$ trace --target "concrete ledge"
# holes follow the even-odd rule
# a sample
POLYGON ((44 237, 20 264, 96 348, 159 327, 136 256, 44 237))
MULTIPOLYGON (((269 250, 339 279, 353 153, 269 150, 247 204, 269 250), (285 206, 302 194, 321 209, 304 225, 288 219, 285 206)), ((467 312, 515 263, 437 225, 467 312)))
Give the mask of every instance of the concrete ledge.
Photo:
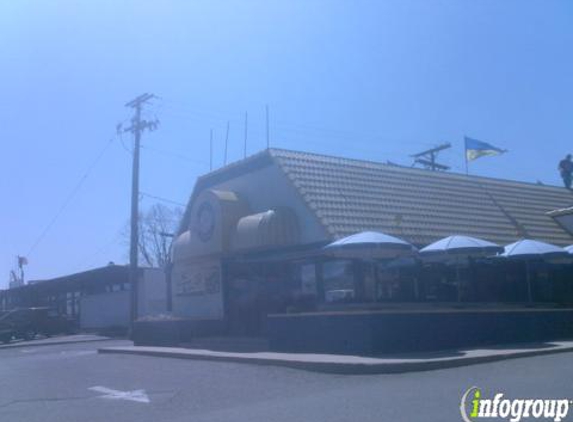
POLYGON ((13 348, 24 347, 53 346, 52 345, 70 344, 87 342, 104 341, 112 340, 111 338, 102 336, 90 335, 71 335, 73 336, 52 337, 43 339, 26 341, 17 341, 3 345, 0 345, 0 350, 13 348))
POLYGON ((469 365, 511 359, 573 351, 573 341, 557 341, 552 343, 506 346, 502 348, 481 349, 435 353, 429 353, 425 355, 406 355, 395 357, 367 357, 343 355, 264 352, 250 353, 220 352, 207 350, 178 348, 137 346, 101 348, 98 352, 104 354, 124 354, 185 359, 230 362, 263 365, 273 365, 318 372, 342 374, 376 374, 424 371, 469 365))

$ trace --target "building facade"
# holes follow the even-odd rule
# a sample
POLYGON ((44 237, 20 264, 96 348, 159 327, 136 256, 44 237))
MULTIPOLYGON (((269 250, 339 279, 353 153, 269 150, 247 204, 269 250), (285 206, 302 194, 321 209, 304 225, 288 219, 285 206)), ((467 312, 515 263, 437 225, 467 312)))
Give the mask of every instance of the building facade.
MULTIPOLYGON (((442 302, 455 301, 456 294, 450 289, 451 269, 426 268, 421 284, 419 268, 405 263, 366 265, 356 260, 333 259, 324 255, 322 247, 333 240, 362 231, 373 230, 399 237, 420 248, 448 235, 461 234, 482 238, 503 246, 522 238, 531 238, 562 246, 573 244, 572 235, 548 214, 552 210, 571 207, 573 197, 567 190, 556 187, 448 173, 435 172, 378 163, 292 151, 269 149, 199 178, 187 206, 173 250, 172 296, 174 313, 185 319, 208 322, 224 331, 243 334, 264 332, 266 315, 270 314, 332 306, 337 302, 373 303, 442 302)), ((542 267, 538 269, 539 279, 564 279, 568 270, 564 266, 542 267)), ((469 276, 477 271, 499 273, 495 262, 462 269, 469 276)), ((522 269, 515 267, 504 280, 523 278, 522 269)), ((489 292, 471 292, 478 301, 487 301, 489 292)), ((511 288, 495 286, 491 288, 509 289, 511 301, 520 302, 520 293, 512 296, 511 288)))

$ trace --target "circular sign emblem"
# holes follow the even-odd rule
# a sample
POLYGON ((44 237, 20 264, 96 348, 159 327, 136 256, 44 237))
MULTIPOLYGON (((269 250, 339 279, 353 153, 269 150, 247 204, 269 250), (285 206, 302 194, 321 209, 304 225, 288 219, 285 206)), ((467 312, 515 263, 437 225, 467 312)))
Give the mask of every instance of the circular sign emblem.
POLYGON ((196 230, 199 237, 203 242, 209 241, 212 237, 215 225, 215 214, 213 208, 211 204, 207 202, 203 202, 199 207, 197 212, 196 223, 196 230))

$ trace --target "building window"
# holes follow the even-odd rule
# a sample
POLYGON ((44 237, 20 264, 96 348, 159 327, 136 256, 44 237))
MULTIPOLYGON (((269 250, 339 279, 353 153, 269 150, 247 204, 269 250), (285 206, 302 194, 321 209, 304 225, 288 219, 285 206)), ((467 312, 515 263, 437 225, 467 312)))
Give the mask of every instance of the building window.
POLYGON ((337 261, 331 261, 323 263, 324 298, 326 303, 340 303, 355 302, 357 297, 356 290, 354 268, 351 260, 339 260, 337 261))
POLYGON ((308 295, 317 296, 317 288, 316 271, 315 264, 304 264, 300 266, 301 286, 301 290, 303 295, 308 295))

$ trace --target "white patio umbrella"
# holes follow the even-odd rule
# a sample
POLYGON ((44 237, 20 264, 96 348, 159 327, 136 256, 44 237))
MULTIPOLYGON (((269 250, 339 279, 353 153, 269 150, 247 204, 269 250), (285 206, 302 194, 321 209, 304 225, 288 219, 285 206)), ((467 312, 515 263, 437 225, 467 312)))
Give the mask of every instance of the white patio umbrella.
MULTIPOLYGON (((345 259, 356 259, 364 261, 373 261, 380 259, 394 260, 404 257, 410 257, 416 254, 417 250, 413 245, 403 240, 380 232, 370 231, 365 231, 339 239, 325 246, 323 250, 326 254, 345 259)), ((375 264, 371 262, 370 268, 373 278, 375 273, 375 264)))
POLYGON ((505 245, 504 252, 499 256, 511 259, 515 259, 524 260, 526 268, 526 279, 528 291, 528 301, 532 303, 531 277, 530 270, 530 261, 538 259, 547 260, 570 258, 568 251, 563 248, 547 243, 539 241, 527 239, 522 239, 506 246, 505 245))
POLYGON ((494 255, 503 251, 502 247, 494 243, 481 239, 469 236, 461 235, 454 235, 441 239, 421 249, 420 254, 423 259, 427 261, 440 262, 446 262, 454 260, 456 269, 456 281, 458 289, 458 301, 461 300, 461 282, 460 271, 461 261, 473 257, 487 256, 494 255))
POLYGON ((404 256, 410 256, 416 253, 417 249, 411 244, 403 240, 380 232, 370 231, 365 231, 339 239, 325 246, 323 250, 325 253, 344 258, 373 259, 396 258, 404 256))

